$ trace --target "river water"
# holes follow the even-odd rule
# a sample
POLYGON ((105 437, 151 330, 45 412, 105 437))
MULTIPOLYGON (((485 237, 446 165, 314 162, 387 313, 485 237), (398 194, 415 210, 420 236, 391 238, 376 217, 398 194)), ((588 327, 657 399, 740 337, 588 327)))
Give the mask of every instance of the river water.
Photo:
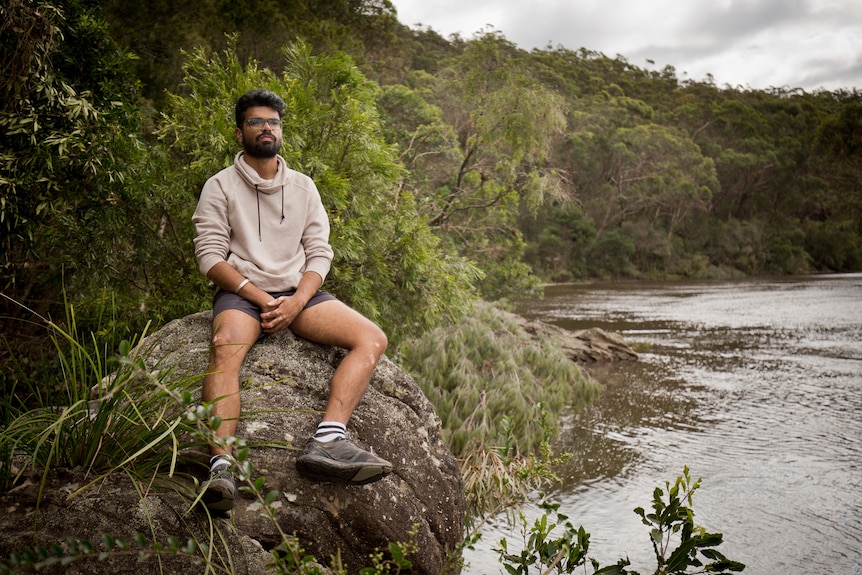
MULTIPOLYGON (((629 283, 551 286, 542 300, 522 305, 518 313, 574 330, 596 327, 622 334, 639 352, 639 360, 589 369, 606 388, 599 399, 585 410, 567 415, 555 451, 572 453, 572 460, 557 470, 564 482, 547 492, 574 525, 582 525, 591 534, 590 555, 606 565, 627 556, 632 568, 646 575, 657 567, 647 529, 632 510, 639 505, 650 511, 653 488, 673 481, 687 465, 693 478, 703 478, 692 504, 697 524, 725 536, 718 550, 747 566, 744 573, 751 575, 862 575, 862 274, 696 283, 629 283)), ((522 535, 499 518, 486 527, 477 550, 465 554, 465 575, 504 573, 491 548, 504 536, 514 548, 522 535)), ((541 514, 532 502, 523 509, 530 521, 541 514)))

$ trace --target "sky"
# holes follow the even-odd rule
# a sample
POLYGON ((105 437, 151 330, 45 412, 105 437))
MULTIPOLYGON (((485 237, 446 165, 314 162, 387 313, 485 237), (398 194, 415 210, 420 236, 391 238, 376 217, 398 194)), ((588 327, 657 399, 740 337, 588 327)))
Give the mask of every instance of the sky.
POLYGON ((668 65, 673 66, 679 80, 705 81, 710 73, 716 85, 756 89, 775 87, 807 90, 862 90, 862 0, 472 0, 392 0, 401 23, 409 27, 431 28, 446 38, 455 33, 468 40, 481 31, 499 31, 509 41, 526 50, 561 46, 575 51, 581 48, 602 53, 610 57, 622 56, 631 64, 647 70, 661 70, 668 65))

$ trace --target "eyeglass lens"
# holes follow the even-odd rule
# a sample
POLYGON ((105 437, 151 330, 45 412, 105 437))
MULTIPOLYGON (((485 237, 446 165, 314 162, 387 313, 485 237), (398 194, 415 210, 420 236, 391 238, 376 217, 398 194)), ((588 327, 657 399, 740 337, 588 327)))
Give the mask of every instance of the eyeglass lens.
POLYGON ((253 128, 263 128, 264 125, 267 124, 272 128, 279 128, 283 125, 281 119, 277 118, 271 118, 267 119, 259 118, 251 118, 247 120, 247 124, 253 128))

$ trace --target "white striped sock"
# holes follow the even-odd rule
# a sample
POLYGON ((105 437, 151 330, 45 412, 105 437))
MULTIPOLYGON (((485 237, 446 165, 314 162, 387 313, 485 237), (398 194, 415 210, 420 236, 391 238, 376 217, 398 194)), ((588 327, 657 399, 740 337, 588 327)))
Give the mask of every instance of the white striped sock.
POLYGON ((230 455, 222 454, 211 457, 210 462, 210 467, 211 471, 216 471, 224 467, 227 467, 231 465, 232 459, 230 455))
POLYGON ((339 438, 346 438, 346 426, 339 422, 331 421, 322 421, 318 426, 315 434, 314 439, 320 442, 325 443, 332 441, 339 438))

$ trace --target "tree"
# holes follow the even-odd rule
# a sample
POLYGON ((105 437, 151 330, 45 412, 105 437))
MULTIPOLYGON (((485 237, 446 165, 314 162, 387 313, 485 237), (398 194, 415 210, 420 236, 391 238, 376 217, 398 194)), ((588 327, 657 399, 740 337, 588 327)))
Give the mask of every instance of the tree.
MULTIPOLYGON (((0 144, 0 219, 3 229, 2 256, 3 276, 1 290, 10 297, 47 315, 62 306, 61 289, 80 295, 103 283, 126 250, 116 233, 128 223, 123 207, 126 182, 135 177, 135 159, 140 149, 140 117, 135 106, 137 85, 130 73, 130 57, 113 43, 97 13, 82 7, 78 2, 37 3, 13 0, 0 7, 3 77, 0 83, 0 129, 4 135, 0 144)), ((17 317, 18 311, 13 306, 3 317, 17 317)))
POLYGON ((597 239, 606 231, 629 219, 648 218, 652 225, 664 229, 670 241, 678 226, 690 213, 705 210, 717 183, 714 166, 711 160, 702 156, 697 146, 676 131, 656 124, 643 124, 628 128, 620 128, 608 137, 604 151, 604 181, 599 194, 592 193, 587 205, 597 227, 597 239))
POLYGON ((422 213, 440 237, 460 254, 478 263, 487 276, 481 287, 486 297, 495 298, 529 289, 532 282, 528 269, 521 261, 524 243, 517 225, 518 213, 523 204, 534 210, 550 197, 563 198, 569 193, 561 176, 547 160, 565 125, 561 98, 530 74, 522 57, 512 45, 490 32, 466 44, 464 52, 451 60, 437 78, 411 77, 422 82, 418 88, 396 100, 395 88, 388 90, 387 112, 396 122, 397 137, 412 168, 402 185, 417 196, 422 213), (410 103, 425 111, 422 122, 407 119, 410 103))

